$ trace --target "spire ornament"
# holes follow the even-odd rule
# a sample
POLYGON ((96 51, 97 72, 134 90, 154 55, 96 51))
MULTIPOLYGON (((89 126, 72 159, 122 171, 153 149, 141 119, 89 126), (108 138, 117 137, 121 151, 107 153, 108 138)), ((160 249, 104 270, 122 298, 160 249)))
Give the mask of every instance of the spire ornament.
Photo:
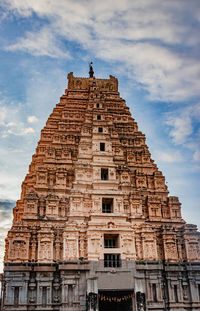
POLYGON ((94 77, 94 71, 92 66, 93 62, 90 62, 89 65, 89 74, 90 78, 94 77))

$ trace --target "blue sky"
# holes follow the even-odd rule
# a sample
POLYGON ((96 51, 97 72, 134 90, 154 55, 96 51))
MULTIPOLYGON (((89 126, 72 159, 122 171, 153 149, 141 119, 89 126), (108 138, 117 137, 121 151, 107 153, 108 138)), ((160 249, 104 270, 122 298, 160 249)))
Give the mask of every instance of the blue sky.
POLYGON ((200 0, 122 0, 90 0, 73 1, 63 0, 0 0, 0 61, 1 65, 0 78, 0 231, 1 249, 2 242, 11 222, 13 204, 20 197, 21 185, 40 136, 40 131, 67 86, 67 74, 73 70, 75 76, 88 76, 88 61, 94 61, 95 77, 106 78, 111 74, 119 78, 119 88, 121 95, 126 101, 141 130, 146 134, 147 142, 153 158, 166 177, 167 184, 171 195, 179 196, 182 206, 182 215, 187 222, 197 224, 200 228, 199 195, 200 159, 200 89, 199 85, 200 75, 200 0))

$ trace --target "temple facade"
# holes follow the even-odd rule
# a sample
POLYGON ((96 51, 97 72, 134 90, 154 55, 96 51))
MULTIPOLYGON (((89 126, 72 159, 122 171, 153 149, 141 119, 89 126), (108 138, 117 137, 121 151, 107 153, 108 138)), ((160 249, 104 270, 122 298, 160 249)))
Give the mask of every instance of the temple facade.
POLYGON ((138 130, 138 126, 118 91, 118 80, 112 76, 108 79, 97 79, 92 75, 88 78, 75 77, 72 72, 68 76, 68 87, 50 116, 41 132, 41 136, 27 174, 22 184, 21 198, 17 202, 13 212, 14 216, 12 227, 9 231, 6 240, 5 261, 3 279, 2 311, 22 311, 26 310, 47 311, 97 310, 101 311, 194 310, 200 310, 200 235, 195 225, 186 224, 181 215, 181 205, 177 197, 169 195, 164 176, 152 159, 145 141, 145 135, 138 130))

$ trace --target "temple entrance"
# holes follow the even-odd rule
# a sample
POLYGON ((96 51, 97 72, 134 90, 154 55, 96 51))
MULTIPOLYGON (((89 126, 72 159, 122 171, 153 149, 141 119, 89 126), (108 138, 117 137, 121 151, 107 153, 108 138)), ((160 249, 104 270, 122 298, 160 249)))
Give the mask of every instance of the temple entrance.
POLYGON ((124 290, 118 291, 113 290, 111 291, 99 291, 99 311, 133 311, 133 300, 134 296, 133 291, 122 291, 124 290))

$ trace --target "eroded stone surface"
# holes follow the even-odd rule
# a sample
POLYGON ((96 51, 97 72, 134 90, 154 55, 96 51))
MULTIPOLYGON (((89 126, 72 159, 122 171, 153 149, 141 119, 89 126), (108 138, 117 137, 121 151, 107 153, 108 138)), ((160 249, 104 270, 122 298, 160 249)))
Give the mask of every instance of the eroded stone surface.
MULTIPOLYGON (((41 133, 41 137, 30 165, 29 170, 22 185, 21 197, 14 209, 14 215, 13 224, 6 240, 5 264, 9 265, 27 263, 46 265, 69 261, 82 261, 97 262, 97 267, 105 270, 105 254, 118 254, 126 267, 128 261, 132 262, 131 274, 135 268, 135 261, 141 266, 142 261, 164 262, 173 265, 187 261, 193 263, 200 261, 200 236, 195 225, 186 225, 181 216, 181 205, 177 197, 170 197, 168 191, 164 177, 152 159, 145 141, 145 135, 138 130, 137 124, 131 115, 128 108, 118 92, 118 80, 112 76, 108 79, 84 78, 74 77, 72 72, 68 76, 68 88, 54 109, 41 133), (111 248, 105 248, 105 239, 116 238, 116 246, 111 248)), ((71 280, 62 282, 62 295, 49 292, 44 293, 50 307, 53 298, 55 303, 62 303, 62 310, 72 302, 68 300, 67 292, 72 290, 80 277, 82 286, 82 290, 73 291, 74 299, 78 301, 76 309, 85 310, 85 303, 80 304, 80 296, 86 293, 86 275, 77 276, 71 269, 71 280), (64 289, 67 285, 66 293, 64 289)), ((56 282, 56 274, 52 272, 37 274, 38 282, 48 281, 45 286, 52 288, 52 282, 57 283, 60 289, 60 279, 67 280, 64 266, 58 269, 63 269, 56 282)), ((33 282, 30 281, 31 273, 28 273, 29 286, 33 283, 33 292, 35 291, 36 274, 35 269, 32 274, 33 282)), ((37 304, 42 304, 40 290, 42 282, 37 288, 37 304)), ((150 281, 147 296, 153 297, 151 285, 156 282, 150 281)), ((105 277, 96 274, 100 284, 105 284, 105 277)), ((162 267, 158 266, 155 275, 162 276, 162 267)), ((186 281, 184 298, 188 295, 189 285, 186 281)), ((161 299, 161 283, 156 283, 157 289, 161 299)), ((30 300, 36 304, 36 297, 29 292, 30 300)), ((135 288, 140 286, 133 282, 131 286, 135 288)), ((144 291, 145 285, 143 279, 141 283, 144 291)), ((200 281, 199 274, 196 289, 200 281)), ((27 290, 24 284, 23 292, 27 290)), ((89 272, 91 267, 85 269, 89 272)))

